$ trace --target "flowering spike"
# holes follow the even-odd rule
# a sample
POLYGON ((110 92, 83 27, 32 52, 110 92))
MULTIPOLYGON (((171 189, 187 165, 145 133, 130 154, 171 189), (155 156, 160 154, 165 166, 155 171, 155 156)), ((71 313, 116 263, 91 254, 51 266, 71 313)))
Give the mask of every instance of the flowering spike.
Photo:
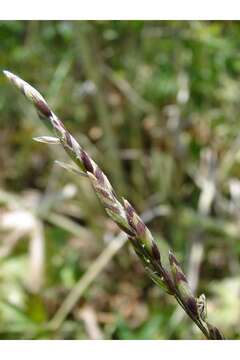
POLYGON ((105 183, 103 175, 101 175, 100 181, 95 175, 90 172, 86 172, 90 180, 95 191, 109 216, 118 224, 121 229, 125 229, 128 235, 133 235, 133 233, 129 225, 124 209, 120 203, 111 191, 112 189, 108 187, 105 183))
MULTIPOLYGON (((54 113, 46 101, 39 92, 26 82, 17 76, 8 71, 4 71, 5 76, 33 103, 39 115, 40 119, 45 119, 51 124, 58 139, 47 137, 41 137, 34 140, 50 143, 60 143, 70 157, 82 171, 90 180, 96 193, 105 209, 108 214, 129 237, 129 239, 141 261, 147 269, 147 271, 152 280, 169 293, 175 296, 179 303, 204 334, 207 338, 218 339, 224 339, 219 330, 206 322, 208 328, 203 324, 204 312, 206 310, 200 308, 202 297, 198 298, 198 309, 196 299, 194 298, 188 285, 187 280, 175 256, 170 252, 169 257, 174 283, 171 274, 165 269, 161 263, 160 252, 157 245, 154 240, 151 233, 134 209, 124 198, 123 205, 119 201, 107 177, 89 155, 82 148, 76 140, 65 127, 63 123, 54 113)), ((71 171, 77 171, 71 165, 58 162, 58 164, 71 171)))
POLYGON ((19 88, 26 97, 34 104, 37 109, 43 116, 47 117, 51 116, 52 113, 47 103, 41 94, 34 88, 26 82, 17 76, 10 72, 6 70, 3 71, 4 74, 10 81, 12 83, 19 88))
POLYGON ((219 330, 219 329, 214 326, 213 326, 208 323, 207 324, 207 325, 211 339, 216 340, 223 340, 225 339, 223 335, 219 330))
POLYGON ((123 199, 123 203, 126 213, 128 222, 131 227, 135 233, 137 238, 141 245, 146 251, 149 255, 153 259, 161 265, 161 261, 160 252, 155 241, 154 241, 153 237, 151 233, 140 217, 137 214, 135 210, 126 199, 123 199))
POLYGON ((196 316, 198 316, 197 303, 188 284, 186 277, 181 268, 179 263, 174 254, 170 251, 169 252, 169 261, 171 268, 172 273, 176 288, 177 288, 183 301, 185 302, 189 310, 196 316))

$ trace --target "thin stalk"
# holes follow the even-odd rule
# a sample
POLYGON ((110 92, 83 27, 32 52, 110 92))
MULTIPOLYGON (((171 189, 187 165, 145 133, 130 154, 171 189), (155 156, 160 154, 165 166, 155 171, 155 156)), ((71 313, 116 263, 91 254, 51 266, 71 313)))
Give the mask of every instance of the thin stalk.
POLYGON ((97 58, 97 49, 93 49, 93 43, 89 42, 89 37, 91 37, 91 25, 88 23, 81 23, 76 22, 74 26, 76 37, 75 43, 77 54, 80 54, 81 63, 85 74, 88 79, 92 80, 97 90, 93 98, 98 120, 103 131, 103 144, 105 148, 105 156, 107 164, 115 164, 111 167, 112 179, 115 187, 117 187, 124 194, 126 189, 124 179, 122 166, 117 145, 117 140, 114 133, 111 120, 104 95, 104 88, 103 88, 101 71, 99 69, 102 65, 100 61, 96 62, 97 58))

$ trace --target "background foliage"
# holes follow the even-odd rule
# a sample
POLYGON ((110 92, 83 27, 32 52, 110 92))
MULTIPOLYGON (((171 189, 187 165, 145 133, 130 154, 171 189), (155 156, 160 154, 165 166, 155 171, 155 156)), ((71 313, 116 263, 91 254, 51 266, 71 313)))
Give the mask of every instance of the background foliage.
MULTIPOLYGON (((208 300, 209 319, 221 329, 227 338, 239 339, 240 311, 240 244, 239 240, 240 190, 239 87, 240 59, 239 45, 240 27, 239 22, 161 21, 98 21, 92 22, 48 21, 14 21, 0 23, 0 66, 17 74, 40 90, 68 127, 107 173, 118 193, 131 201, 138 210, 151 218, 149 225, 163 249, 167 243, 175 250, 182 262, 197 294, 206 293, 208 300)), ((201 335, 172 300, 151 283, 128 244, 121 247, 78 298, 76 303, 57 326, 50 326, 63 302, 82 282, 84 273, 93 269, 95 260, 109 245, 118 231, 102 210, 91 188, 85 179, 77 177, 54 165, 53 159, 64 160, 65 156, 59 147, 49 147, 32 141, 32 137, 48 133, 28 103, 0 75, 0 165, 0 338, 5 339, 11 338, 88 339, 198 339, 201 335)))

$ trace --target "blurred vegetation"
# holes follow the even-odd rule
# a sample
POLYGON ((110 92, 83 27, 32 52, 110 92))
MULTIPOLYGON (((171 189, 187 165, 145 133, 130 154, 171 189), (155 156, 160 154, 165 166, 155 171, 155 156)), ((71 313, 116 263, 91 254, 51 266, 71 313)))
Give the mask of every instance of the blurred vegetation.
MULTIPOLYGON (((240 317, 240 139, 239 135, 240 123, 240 50, 239 46, 240 22, 162 21, 77 21, 1 21, 0 26, 0 69, 8 69, 34 85, 46 98, 68 127, 108 175, 118 193, 131 201, 140 213, 151 213, 149 226, 156 236, 161 248, 168 243, 176 252, 183 263, 192 285, 198 295, 203 292, 207 295, 209 320, 217 325, 229 339, 239 339, 240 317)), ((31 140, 33 136, 49 134, 27 102, 0 75, 0 188, 0 339, 198 339, 202 336, 173 301, 151 282, 128 244, 121 246, 92 280, 57 326, 51 326, 52 320, 70 293, 80 286, 85 273, 91 271, 97 257, 109 246, 119 231, 106 216, 87 181, 73 175, 54 165, 54 159, 65 160, 65 155, 59 147, 42 145, 31 140)))

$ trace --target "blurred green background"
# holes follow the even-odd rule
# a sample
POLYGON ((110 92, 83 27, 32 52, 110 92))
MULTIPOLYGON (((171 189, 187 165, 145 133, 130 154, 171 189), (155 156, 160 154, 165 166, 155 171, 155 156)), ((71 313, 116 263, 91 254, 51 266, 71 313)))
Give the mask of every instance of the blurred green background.
MULTIPOLYGON (((65 124, 108 175, 118 194, 130 200, 148 223, 162 250, 167 244, 173 248, 181 261, 196 294, 206 293, 209 321, 218 326, 229 339, 239 339, 240 317, 240 138, 239 134, 240 124, 240 22, 166 21, 0 21, 0 68, 12 71, 36 87, 46 98, 65 124)), ((172 299, 151 283, 130 246, 119 237, 117 227, 108 219, 86 179, 67 172, 54 164, 54 160, 64 161, 66 157, 61 148, 55 145, 49 146, 32 141, 32 137, 51 134, 38 119, 34 110, 20 94, 0 74, 0 339, 201 339, 202 335, 172 299)))

